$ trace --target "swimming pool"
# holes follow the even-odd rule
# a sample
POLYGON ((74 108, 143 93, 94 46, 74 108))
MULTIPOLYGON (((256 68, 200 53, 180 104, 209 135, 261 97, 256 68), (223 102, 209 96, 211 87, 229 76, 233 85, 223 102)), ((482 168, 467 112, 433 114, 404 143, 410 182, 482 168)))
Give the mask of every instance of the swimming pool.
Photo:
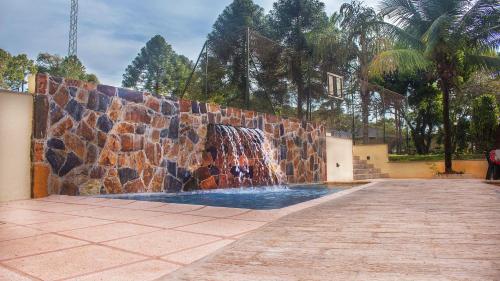
POLYGON ((107 198, 123 199, 171 203, 188 204, 235 208, 240 208, 262 210, 277 209, 293 205, 325 196, 343 190, 352 186, 342 185, 344 186, 308 185, 306 186, 294 186, 290 187, 280 186, 245 188, 222 189, 217 190, 170 194, 166 193, 142 194, 134 194, 110 196, 104 196, 107 198))

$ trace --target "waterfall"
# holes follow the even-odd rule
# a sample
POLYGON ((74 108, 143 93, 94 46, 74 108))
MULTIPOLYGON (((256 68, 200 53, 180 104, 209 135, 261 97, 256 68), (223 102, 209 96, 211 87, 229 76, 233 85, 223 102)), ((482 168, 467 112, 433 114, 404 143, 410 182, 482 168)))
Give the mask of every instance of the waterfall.
POLYGON ((208 125, 206 148, 204 156, 204 167, 201 167, 196 174, 199 182, 199 187, 203 189, 209 189, 235 187, 268 186, 279 185, 283 183, 283 176, 277 160, 273 158, 274 149, 269 141, 267 141, 263 131, 258 129, 254 129, 224 125, 208 125))

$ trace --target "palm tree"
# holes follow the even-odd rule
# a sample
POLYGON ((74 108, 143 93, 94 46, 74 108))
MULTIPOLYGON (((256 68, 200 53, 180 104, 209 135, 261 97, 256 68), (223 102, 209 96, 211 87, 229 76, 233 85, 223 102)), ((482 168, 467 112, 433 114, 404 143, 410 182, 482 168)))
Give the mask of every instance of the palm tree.
POLYGON ((373 8, 364 6, 362 2, 354 1, 350 3, 344 3, 340 9, 340 14, 342 18, 341 23, 341 27, 345 30, 348 35, 348 40, 350 43, 351 50, 357 59, 356 76, 360 85, 361 109, 362 113, 363 133, 363 142, 368 144, 368 127, 369 117, 370 93, 367 82, 369 78, 369 65, 376 53, 379 36, 379 26, 375 24, 381 20, 373 8))
POLYGON ((383 52, 376 56, 371 65, 371 75, 378 75, 395 71, 402 72, 421 70, 431 70, 436 77, 443 96, 443 114, 445 158, 445 173, 452 173, 452 153, 450 111, 450 96, 458 93, 464 69, 474 67, 483 67, 500 70, 500 58, 494 52, 499 47, 500 39, 500 10, 497 0, 382 0, 380 7, 382 16, 388 17, 391 23, 381 22, 382 26, 401 43, 399 48, 383 52))

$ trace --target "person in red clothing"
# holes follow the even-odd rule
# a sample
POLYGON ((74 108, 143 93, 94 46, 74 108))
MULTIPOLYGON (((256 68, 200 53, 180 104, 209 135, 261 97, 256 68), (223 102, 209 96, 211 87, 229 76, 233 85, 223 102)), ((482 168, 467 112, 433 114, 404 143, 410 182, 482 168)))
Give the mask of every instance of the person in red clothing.
POLYGON ((488 163, 488 168, 486 176, 486 180, 496 180, 500 179, 500 150, 498 149, 493 149, 491 150, 486 152, 486 156, 488 163))

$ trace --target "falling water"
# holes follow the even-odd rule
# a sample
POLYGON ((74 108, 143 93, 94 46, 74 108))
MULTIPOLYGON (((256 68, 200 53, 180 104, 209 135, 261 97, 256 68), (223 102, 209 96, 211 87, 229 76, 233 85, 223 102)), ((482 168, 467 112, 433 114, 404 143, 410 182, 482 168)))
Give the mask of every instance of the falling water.
POLYGON ((272 157, 273 151, 271 144, 267 142, 263 131, 258 129, 254 129, 224 125, 210 125, 208 129, 206 146, 208 155, 211 161, 208 168, 212 177, 215 179, 216 186, 209 186, 201 181, 201 187, 205 189, 235 187, 270 186, 280 185, 283 181, 283 177, 280 170, 277 160, 272 157))

